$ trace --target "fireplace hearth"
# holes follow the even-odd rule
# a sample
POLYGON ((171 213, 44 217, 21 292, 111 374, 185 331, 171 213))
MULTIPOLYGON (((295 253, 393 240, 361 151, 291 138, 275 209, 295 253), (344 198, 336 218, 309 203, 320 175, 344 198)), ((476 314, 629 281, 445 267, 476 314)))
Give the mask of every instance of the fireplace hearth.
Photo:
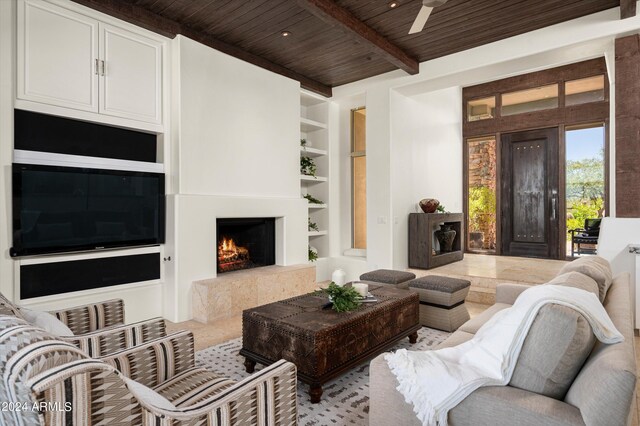
POLYGON ((271 265, 275 265, 275 218, 226 218, 217 220, 217 273, 223 273, 271 265))

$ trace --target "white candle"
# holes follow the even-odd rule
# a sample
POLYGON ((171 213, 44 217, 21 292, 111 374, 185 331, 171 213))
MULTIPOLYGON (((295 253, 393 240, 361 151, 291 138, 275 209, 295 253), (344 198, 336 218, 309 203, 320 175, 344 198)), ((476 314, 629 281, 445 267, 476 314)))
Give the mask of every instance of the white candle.
POLYGON ((362 283, 353 283, 353 287, 362 297, 366 297, 368 293, 368 284, 362 283))

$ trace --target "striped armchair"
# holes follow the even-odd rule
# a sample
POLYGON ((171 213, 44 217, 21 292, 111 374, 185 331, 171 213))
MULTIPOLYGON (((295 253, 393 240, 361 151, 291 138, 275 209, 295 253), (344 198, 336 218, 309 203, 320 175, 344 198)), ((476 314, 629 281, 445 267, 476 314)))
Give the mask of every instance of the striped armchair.
POLYGON ((9 410, 0 410, 0 424, 15 425, 86 426, 109 425, 297 425, 296 370, 293 364, 283 361, 271 365, 239 382, 228 379, 194 365, 193 334, 184 330, 98 359, 92 359, 76 347, 14 316, 0 315, 0 401, 7 401, 9 410))
MULTIPOLYGON (((92 357, 99 357, 149 341, 166 335, 166 326, 164 318, 155 318, 127 325, 124 324, 124 302, 119 299, 115 299, 102 302, 50 312, 54 316, 72 331, 73 336, 58 336, 58 339, 74 344, 92 357)), ((25 318, 19 307, 0 294, 0 314, 12 315, 25 320, 25 318)))

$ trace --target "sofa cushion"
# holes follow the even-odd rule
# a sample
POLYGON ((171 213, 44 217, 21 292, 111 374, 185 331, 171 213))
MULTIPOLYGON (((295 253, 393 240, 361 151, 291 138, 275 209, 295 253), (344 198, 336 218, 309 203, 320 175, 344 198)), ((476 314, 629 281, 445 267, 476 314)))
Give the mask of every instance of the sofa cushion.
POLYGON ((558 276, 570 272, 578 272, 587 275, 596 281, 599 288, 599 298, 601 302, 604 301, 605 296, 612 281, 612 272, 609 262, 605 259, 599 256, 588 256, 579 258, 567 264, 559 271, 558 276))
POLYGON ((459 329, 456 331, 444 341, 437 346, 436 349, 441 349, 456 346, 474 338, 474 334, 468 333, 459 329))
POLYGON ((563 399, 592 349, 596 340, 590 325, 582 315, 573 309, 558 304, 550 304, 542 307, 533 322, 525 340, 510 382, 511 386, 557 399, 563 399))
POLYGON ((20 308, 20 312, 25 320, 32 324, 45 330, 55 336, 73 336, 73 333, 66 325, 51 314, 47 312, 28 309, 23 307, 24 308, 20 308))
POLYGON ((509 308, 513 305, 502 303, 497 303, 492 306, 481 313, 477 315, 459 327, 458 331, 463 331, 468 333, 475 334, 479 329, 483 325, 495 314, 504 309, 509 308))
POLYGON ((599 298, 599 287, 596 281, 592 278, 582 273, 578 272, 566 272, 568 273, 559 274, 546 284, 558 285, 562 285, 577 288, 588 291, 594 294, 599 298))

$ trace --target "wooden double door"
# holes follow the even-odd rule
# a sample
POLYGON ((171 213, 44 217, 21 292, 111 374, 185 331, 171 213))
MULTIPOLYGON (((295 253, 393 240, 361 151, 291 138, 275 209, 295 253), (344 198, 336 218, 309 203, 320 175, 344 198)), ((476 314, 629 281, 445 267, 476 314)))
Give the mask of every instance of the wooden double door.
POLYGON ((500 212, 501 216, 500 226, 501 234, 500 243, 502 255, 548 258, 560 258, 560 236, 561 222, 559 176, 559 146, 558 142, 559 128, 550 128, 503 134, 501 138, 500 170, 501 182, 500 212))

